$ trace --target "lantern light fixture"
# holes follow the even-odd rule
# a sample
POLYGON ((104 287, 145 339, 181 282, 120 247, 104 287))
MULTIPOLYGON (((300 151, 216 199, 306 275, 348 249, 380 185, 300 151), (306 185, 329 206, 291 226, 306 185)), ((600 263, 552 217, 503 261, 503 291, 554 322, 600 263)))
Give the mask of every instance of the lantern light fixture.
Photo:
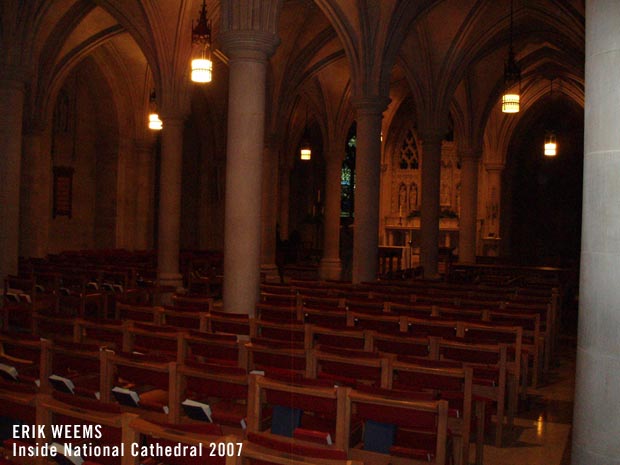
POLYGON ((205 0, 203 0, 198 20, 195 25, 192 20, 192 42, 191 81, 199 83, 207 83, 212 81, 212 77, 213 65, 211 53, 211 24, 207 17, 207 13, 205 0))
POLYGON ((300 160, 307 161, 311 160, 312 154, 312 150, 310 142, 308 137, 307 114, 307 108, 306 111, 306 117, 304 129, 300 150, 300 160))
POLYGON ((544 147, 544 155, 548 157, 555 157, 557 154, 557 142, 555 133, 552 131, 547 131, 545 138, 544 147))
POLYGON ((148 124, 148 128, 152 130, 162 130, 163 126, 163 123, 159 117, 157 110, 156 97, 155 89, 153 90, 149 97, 149 109, 148 124))
POLYGON ((513 44, 513 0, 511 0, 510 7, 510 41, 508 57, 504 67, 504 92, 502 96, 502 113, 518 113, 520 110, 520 103, 521 71, 519 66, 516 62, 513 44))
MULTIPOLYGON (((544 155, 547 157, 555 157, 557 154, 557 141, 555 132, 551 130, 547 130, 546 132, 544 144, 544 155)), ((552 103, 553 93, 553 78, 550 81, 550 90, 549 99, 552 103)))

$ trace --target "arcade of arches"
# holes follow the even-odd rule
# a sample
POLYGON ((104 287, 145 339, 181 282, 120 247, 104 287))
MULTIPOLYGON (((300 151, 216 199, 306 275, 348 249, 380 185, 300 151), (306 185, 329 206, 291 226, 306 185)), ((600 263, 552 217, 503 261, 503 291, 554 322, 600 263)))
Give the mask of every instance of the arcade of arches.
POLYGON ((41 257, 64 250, 118 248, 157 251, 160 282, 179 286, 180 249, 219 249, 224 251, 224 307, 227 311, 251 313, 258 296, 260 274, 276 271, 276 229, 283 240, 293 236, 317 250, 319 277, 367 282, 377 275, 379 247, 401 247, 404 265, 420 264, 428 278, 438 275, 438 246, 450 247, 461 262, 473 263, 477 256, 496 256, 525 265, 581 266, 573 463, 587 465, 620 463, 620 399, 614 386, 620 376, 620 288, 613 279, 620 263, 620 221, 612 200, 618 192, 620 75, 620 2, 606 0, 515 0, 512 29, 509 0, 206 0, 213 31, 213 83, 200 85, 189 82, 190 32, 202 1, 198 0, 2 0, 0 12, 0 275, 17 273, 18 257, 41 257), (521 111, 515 115, 500 112, 505 63, 511 42, 521 71, 521 111), (555 159, 543 159, 542 146, 546 130, 555 130, 559 149, 555 159), (67 206, 54 200, 58 179, 72 182, 67 206), (164 127, 156 133, 147 128, 147 114, 155 103, 164 127), (299 161, 298 150, 305 136, 313 147, 311 161, 299 161), (344 161, 352 142, 355 150, 354 172, 344 161), (354 201, 342 197, 343 185, 355 184, 354 201), (341 242, 342 228, 352 231, 352 240, 341 242))

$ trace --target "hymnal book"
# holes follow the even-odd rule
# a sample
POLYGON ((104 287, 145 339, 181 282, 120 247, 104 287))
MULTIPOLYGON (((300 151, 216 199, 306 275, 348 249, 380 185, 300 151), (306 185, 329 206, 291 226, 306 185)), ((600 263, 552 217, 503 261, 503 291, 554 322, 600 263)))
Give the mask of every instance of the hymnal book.
POLYGON ((293 433, 295 429, 301 426, 301 422, 302 410, 300 409, 277 405, 273 406, 272 420, 271 433, 288 437, 293 437, 293 433))
POLYGON ((186 400, 182 402, 182 406, 186 414, 192 419, 201 421, 212 422, 211 412, 211 408, 208 404, 196 401, 190 399, 186 399, 186 400))
POLYGON ((265 376, 265 371, 263 370, 253 370, 248 374, 253 374, 261 376, 265 376))
POLYGON ((17 369, 13 366, 8 365, 1 363, 0 364, 0 376, 10 381, 18 381, 18 374, 17 369))
POLYGON ((75 385, 70 379, 58 375, 52 374, 48 379, 54 388, 58 391, 71 394, 74 394, 75 385))
POLYGON ((112 389, 112 392, 115 398, 120 404, 132 407, 139 407, 139 402, 140 398, 138 393, 134 390, 117 386, 112 389))
POLYGON ((363 440, 364 444, 364 450, 376 452, 385 454, 389 454, 389 451, 394 442, 396 434, 396 425, 392 424, 378 422, 370 420, 366 420, 364 430, 364 436, 363 440))
POLYGON ((297 428, 294 430, 293 437, 296 439, 328 445, 333 445, 331 435, 327 432, 322 431, 312 430, 301 428, 297 428))
POLYGON ((54 442, 50 445, 56 448, 57 454, 52 458, 60 465, 80 465, 85 461, 79 454, 79 452, 72 452, 66 456, 64 444, 54 442))

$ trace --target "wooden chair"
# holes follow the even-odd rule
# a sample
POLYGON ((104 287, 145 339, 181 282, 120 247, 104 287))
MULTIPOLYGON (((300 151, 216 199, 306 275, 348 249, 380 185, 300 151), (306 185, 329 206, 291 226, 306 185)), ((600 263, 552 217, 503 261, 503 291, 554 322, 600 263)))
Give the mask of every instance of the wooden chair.
POLYGON ((138 305, 125 303, 118 301, 115 306, 115 313, 114 318, 117 320, 129 320, 147 323, 162 324, 162 317, 163 309, 160 307, 148 305, 138 305))
POLYGON ((46 393, 51 393, 55 386, 50 380, 50 376, 61 377, 56 382, 59 390, 68 390, 75 395, 98 399, 100 386, 100 352, 103 347, 95 344, 85 344, 79 343, 43 340, 41 344, 40 383, 40 391, 46 393))
POLYGON ((448 435, 448 402, 444 400, 436 401, 419 401, 402 398, 396 398, 354 390, 347 395, 349 406, 347 410, 351 412, 351 416, 364 421, 364 438, 371 436, 370 429, 371 422, 375 422, 385 425, 392 425, 398 431, 398 435, 408 438, 400 441, 398 437, 387 453, 382 453, 362 448, 362 444, 355 444, 349 450, 349 457, 369 465, 420 465, 425 464, 444 465, 448 463, 447 441, 448 435), (410 438, 416 438, 423 436, 419 444, 412 444, 410 438))
MULTIPOLYGON (((465 465, 469 464, 469 446, 472 421, 473 403, 472 391, 473 381, 473 371, 472 367, 458 368, 447 368, 433 365, 431 360, 421 360, 414 363, 398 361, 392 361, 390 369, 390 379, 388 385, 390 389, 422 391, 430 391, 439 398, 447 400, 450 408, 448 420, 449 428, 458 439, 455 443, 455 450, 456 464, 465 465)), ((482 464, 483 434, 478 434, 476 463, 482 464)), ((479 433, 484 432, 484 416, 478 419, 477 425, 479 433)))
POLYGON ((310 349, 316 346, 324 346, 339 347, 347 349, 365 350, 367 351, 371 349, 371 343, 368 337, 368 331, 348 328, 344 329, 321 326, 305 323, 305 345, 306 349, 310 349))
POLYGON ((249 316, 246 314, 239 314, 215 311, 211 311, 209 315, 208 326, 207 331, 214 333, 223 333, 243 335, 249 336, 250 332, 250 327, 249 316))
MULTIPOLYGON (((100 437, 84 438, 100 446, 108 446, 120 449, 120 445, 124 443, 127 449, 136 441, 128 428, 130 422, 136 418, 136 414, 122 413, 118 404, 97 401, 61 393, 55 393, 51 395, 38 395, 36 403, 37 407, 36 424, 45 426, 47 438, 54 437, 50 431, 51 425, 81 425, 87 432, 89 427, 94 437, 98 431, 100 437)), ((126 450, 123 456, 110 456, 102 455, 90 460, 103 465, 128 465, 132 463, 130 450, 126 450)), ((68 437, 60 437, 53 440, 61 444, 75 442, 80 444, 81 440, 68 437)), ((83 456, 84 459, 89 460, 87 456, 83 456)))
POLYGON ((339 385, 354 386, 360 384, 370 384, 379 387, 387 387, 389 376, 389 359, 375 353, 362 351, 321 346, 310 350, 308 357, 308 377, 327 379, 339 385))
POLYGON ((158 444, 162 446, 175 446, 179 444, 190 448, 187 453, 176 457, 153 456, 146 457, 134 456, 127 452, 128 457, 123 465, 137 465, 141 463, 151 462, 174 465, 238 465, 244 446, 239 438, 233 435, 223 435, 218 426, 213 424, 199 425, 177 425, 154 423, 138 417, 131 420, 126 428, 131 443, 148 447, 152 444, 158 444))
POLYGON ((101 370, 100 399, 105 402, 110 402, 113 398, 112 388, 117 387, 125 388, 139 394, 138 406, 128 405, 122 405, 121 410, 138 414, 155 421, 168 422, 170 418, 179 418, 179 406, 169 401, 178 396, 169 390, 176 388, 176 374, 177 364, 169 359, 125 353, 117 354, 104 349, 100 354, 101 358, 101 370))
POLYGON ((182 403, 187 399, 209 405, 213 422, 219 425, 225 433, 243 434, 243 425, 247 415, 248 379, 246 370, 238 367, 230 367, 206 363, 189 362, 177 365, 175 384, 170 401, 171 405, 178 406, 172 411, 179 416, 170 417, 170 422, 196 423, 183 413, 182 403))
POLYGON ((249 433, 243 443, 240 465, 252 465, 258 463, 262 465, 291 465, 295 464, 312 465, 364 465, 361 461, 348 460, 345 453, 326 446, 315 444, 301 444, 296 440, 283 437, 274 438, 254 433, 249 433))
POLYGON ((451 340, 436 339, 434 342, 439 360, 451 360, 473 368, 474 374, 473 391, 474 395, 492 400, 496 407, 497 419, 495 441, 496 447, 501 447, 507 390, 507 373, 508 369, 507 356, 507 344, 490 344, 468 343, 451 340))
POLYGON ((192 330, 205 332, 208 330, 210 313, 191 307, 185 307, 163 306, 161 309, 161 325, 173 326, 185 330, 192 330))
POLYGON ((189 360, 207 363, 217 363, 228 366, 237 366, 247 371, 247 351, 245 345, 248 341, 247 338, 232 334, 221 334, 205 333, 191 330, 186 333, 182 333, 179 339, 179 346, 177 350, 177 360, 180 365, 189 360))
POLYGON ((383 354, 402 355, 425 357, 429 357, 435 352, 431 347, 431 340, 427 337, 415 337, 406 333, 384 333, 376 331, 368 331, 369 350, 383 354))
POLYGON ((282 341, 303 342, 305 335, 304 324, 300 322, 285 320, 284 321, 278 320, 273 321, 269 320, 255 319, 250 319, 250 338, 264 338, 282 341))
POLYGON ((78 318, 74 320, 74 330, 73 337, 75 342, 101 343, 113 349, 122 349, 125 335, 125 327, 129 325, 129 322, 122 322, 118 320, 102 320, 78 318))
POLYGON ((329 434, 333 443, 332 449, 344 451, 348 448, 348 423, 346 398, 349 389, 330 386, 313 385, 311 381, 304 381, 299 379, 291 384, 252 373, 249 377, 248 415, 248 433, 260 433, 266 437, 276 439, 282 434, 294 437, 297 428, 325 433, 329 434), (281 416, 277 415, 278 411, 275 406, 281 407, 285 413, 281 416), (287 413, 292 411, 292 418, 285 418, 287 413), (272 432, 264 432, 270 428, 272 432), (275 424, 280 419, 282 423, 275 424))
POLYGON ((248 371, 259 370, 259 371, 280 370, 285 370, 301 374, 308 374, 308 363, 303 343, 294 343, 263 339, 253 339, 251 342, 245 345, 247 351, 248 363, 248 371))

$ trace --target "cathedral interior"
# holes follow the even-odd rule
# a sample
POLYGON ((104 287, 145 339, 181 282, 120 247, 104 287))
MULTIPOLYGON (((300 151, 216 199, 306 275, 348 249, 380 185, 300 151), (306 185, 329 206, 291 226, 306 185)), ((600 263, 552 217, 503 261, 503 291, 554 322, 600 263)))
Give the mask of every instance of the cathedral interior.
MULTIPOLYGON (((506 393, 508 422, 503 440, 484 439, 484 464, 612 464, 620 457, 618 412, 620 400, 598 380, 620 376, 620 349, 618 342, 620 297, 613 279, 620 242, 620 221, 610 201, 620 189, 612 174, 620 169, 613 156, 620 150, 617 105, 620 101, 620 3, 611 0, 527 0, 1 0, 0 13, 0 273, 4 280, 3 332, 13 325, 12 278, 51 272, 45 265, 73 262, 74 267, 107 253, 109 266, 149 262, 158 290, 148 300, 153 306, 192 296, 192 280, 208 281, 209 312, 238 313, 257 321, 270 286, 300 286, 299 282, 348 285, 351 292, 366 283, 407 282, 412 296, 420 283, 459 282, 432 292, 448 294, 460 286, 544 286, 557 290, 557 320, 549 321, 550 346, 523 363, 533 371, 506 393), (542 383, 527 380, 540 370, 542 383)), ((483 462, 472 434, 470 451, 443 463, 483 462)), ((121 318, 112 299, 100 316, 121 318)), ((56 311, 63 306, 62 284, 53 291, 56 311)), ((380 464, 376 459, 345 455, 343 459, 380 464)), ((257 456, 243 463, 284 463, 257 456)), ((503 418, 493 407, 493 423, 503 424, 503 418)), ((78 318, 92 302, 82 300, 78 318)), ((344 463, 338 454, 326 463, 344 463)), ((38 326, 34 315, 26 327, 38 326)))

